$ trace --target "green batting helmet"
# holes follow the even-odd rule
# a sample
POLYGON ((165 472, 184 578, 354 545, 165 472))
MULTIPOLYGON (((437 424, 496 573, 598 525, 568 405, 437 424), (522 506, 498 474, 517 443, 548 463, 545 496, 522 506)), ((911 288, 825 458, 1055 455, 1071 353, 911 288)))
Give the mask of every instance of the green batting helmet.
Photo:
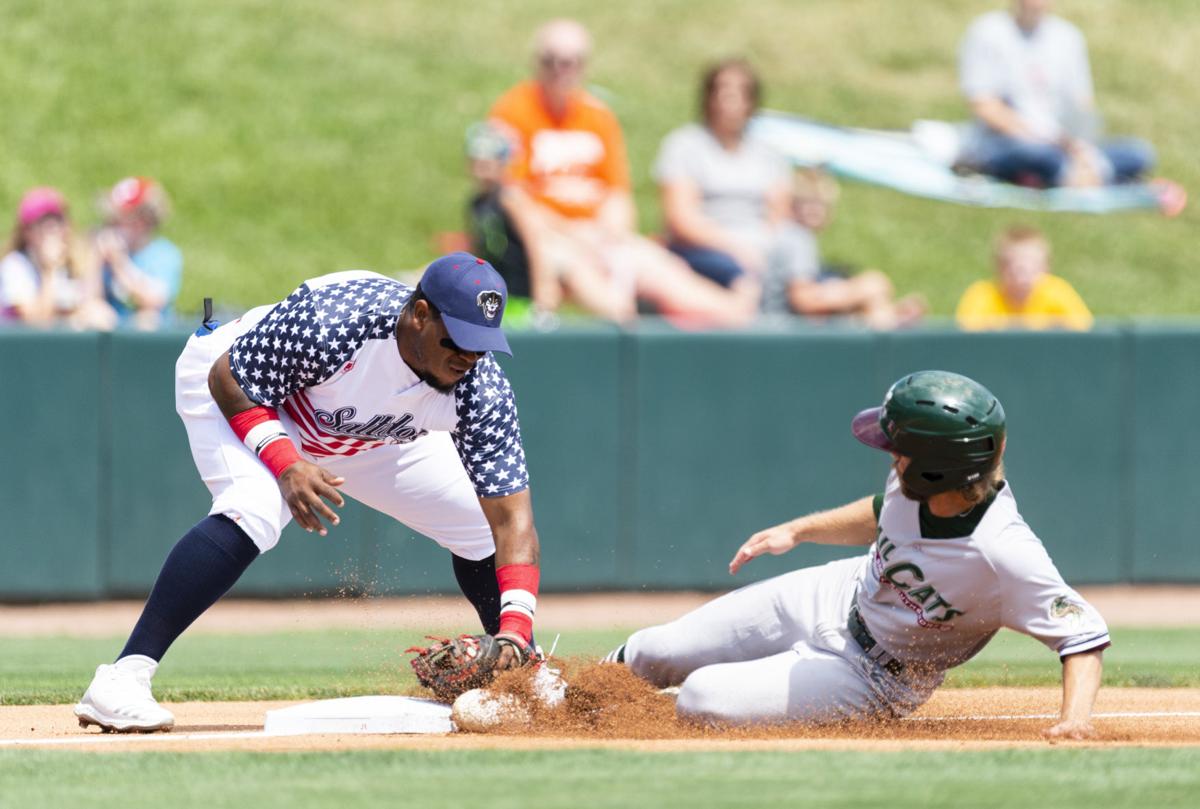
POLYGON ((1005 414, 1000 402, 984 387, 970 378, 947 371, 921 371, 904 376, 890 387, 881 406, 861 411, 852 422, 852 433, 864 444, 908 457, 910 461, 903 477, 906 488, 922 498, 974 483, 995 468, 999 462, 1005 434, 1005 414))

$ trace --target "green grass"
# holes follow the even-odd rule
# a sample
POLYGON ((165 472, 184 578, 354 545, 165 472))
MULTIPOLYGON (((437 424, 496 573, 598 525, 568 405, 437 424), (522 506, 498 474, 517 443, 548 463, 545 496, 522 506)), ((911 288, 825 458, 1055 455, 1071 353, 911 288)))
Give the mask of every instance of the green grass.
MULTIPOLYGON (((1104 653, 1104 685, 1112 687, 1200 687, 1200 629, 1118 629, 1112 630, 1113 646, 1104 653)), ((1003 631, 997 635, 977 657, 948 674, 946 684, 951 687, 1048 685, 1060 682, 1060 667, 1055 656, 1040 642, 1011 631, 1003 631)))
MULTIPOLYGON (((323 698, 378 693, 406 693, 417 688, 402 651, 421 639, 415 632, 359 631, 326 631, 244 635, 185 635, 169 653, 155 679, 156 694, 165 701, 323 698)), ((0 660, 0 704, 43 704, 75 702, 98 663, 110 661, 121 648, 122 639, 53 638, 0 638, 5 653, 0 660)), ((1108 686, 1200 687, 1200 629, 1114 630, 1114 647, 1106 653, 1105 682, 1108 686)), ((1004 631, 975 660, 949 674, 948 686, 1055 685, 1060 681, 1060 667, 1055 656, 1034 640, 1004 631)), ((597 657, 626 639, 627 631, 566 632, 555 653, 564 657, 597 657)), ((553 641, 553 629, 541 632, 542 643, 553 641)))
MULTIPOLYGON (((459 228, 466 185, 461 154, 462 133, 504 89, 527 74, 529 33, 551 15, 576 15, 592 29, 597 43, 590 79, 604 91, 626 128, 643 229, 657 229, 658 213, 648 168, 663 134, 693 116, 696 78, 702 66, 721 55, 748 53, 764 74, 768 104, 838 123, 903 128, 916 118, 962 118, 954 68, 956 43, 969 20, 989 5, 967 0, 923 4, 919 13, 893 0, 766 0, 737 4, 723 0, 657 0, 653 3, 531 0, 342 0, 209 0, 203 3, 145 0, 55 3, 15 0, 5 4, 0 63, 0 103, 8 112, 0 144, 0 215, 12 210, 23 189, 43 182, 65 188, 83 225, 95 222, 89 203, 99 189, 130 172, 160 177, 174 196, 178 215, 167 231, 184 249, 187 265, 181 309, 193 311, 204 293, 235 309, 278 298, 305 277, 351 266, 390 271, 418 266, 432 257, 431 234, 459 228)), ((1096 217, 977 210, 918 200, 880 189, 849 184, 825 246, 831 258, 879 267, 894 275, 900 289, 925 291, 936 313, 947 314, 967 282, 988 272, 987 251, 992 233, 1016 219, 1046 227, 1055 245, 1056 265, 1102 316, 1200 313, 1200 276, 1193 271, 1193 234, 1200 219, 1200 204, 1174 222, 1144 213, 1096 217)), ((1194 159, 1194 137, 1200 126, 1200 53, 1191 43, 1200 22, 1200 6, 1191 0, 1063 0, 1055 6, 1088 34, 1100 103, 1111 131, 1144 135, 1158 146, 1161 172, 1200 192, 1200 163, 1194 159)))
MULTIPOLYGON (((289 808, 416 802, 429 807, 655 807, 755 807, 796 804, 827 807, 875 807, 897 799, 924 807, 1042 806, 1050 794, 1056 807, 1191 806, 1200 790, 1200 750, 1133 748, 1087 750, 1049 748, 1024 750, 861 753, 823 751, 662 753, 604 750, 522 751, 372 751, 270 754, 240 752, 115 754, 71 751, 0 750, 0 807, 120 805, 124 809, 171 806, 289 808), (847 777, 847 773, 873 773, 874 777, 847 777)), ((418 639, 414 632, 324 631, 243 636, 187 635, 173 648, 156 680, 156 691, 165 700, 323 697, 412 690, 413 681, 398 652, 418 639)), ((120 639, 0 638, 0 703, 74 702, 96 662, 113 657, 120 639)), ((1200 629, 1116 630, 1104 677, 1109 685, 1200 685, 1200 629)), ((949 685, 1032 685, 1057 683, 1059 668, 1052 654, 1031 640, 1005 631, 974 661, 951 675, 949 685)), ((567 656, 596 656, 624 639, 626 631, 568 632, 557 650, 567 656)))
POLYGON ((1128 806, 1191 807, 1200 788, 1200 750, 1127 748, 1111 750, 1012 750, 995 752, 887 753, 832 752, 652 753, 606 750, 413 752, 409 751, 291 754, 221 753, 119 755, 47 752, 0 752, 0 807, 113 805, 131 809, 171 806, 236 807, 289 807, 417 805, 432 809, 560 807, 684 807, 757 807, 774 806, 876 807, 902 800, 905 806, 938 807, 1054 806, 1060 809, 1128 806))

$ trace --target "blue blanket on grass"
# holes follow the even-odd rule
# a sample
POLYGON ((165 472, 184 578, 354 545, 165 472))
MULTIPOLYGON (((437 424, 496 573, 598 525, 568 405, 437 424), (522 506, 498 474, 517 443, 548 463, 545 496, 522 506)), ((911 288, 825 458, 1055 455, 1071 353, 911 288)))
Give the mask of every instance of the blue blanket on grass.
MULTIPOLYGON (((779 112, 763 111, 752 121, 750 132, 800 166, 820 166, 839 176, 894 189, 912 195, 972 206, 1099 214, 1132 209, 1161 209, 1163 188, 1151 182, 1090 188, 1062 188, 1036 189, 1017 186, 978 174, 962 175, 953 170, 949 147, 933 148, 930 139, 918 137, 911 133, 839 127, 779 112)), ((934 122, 932 127, 953 129, 953 125, 934 122)), ((944 129, 936 134, 947 135, 944 129)))

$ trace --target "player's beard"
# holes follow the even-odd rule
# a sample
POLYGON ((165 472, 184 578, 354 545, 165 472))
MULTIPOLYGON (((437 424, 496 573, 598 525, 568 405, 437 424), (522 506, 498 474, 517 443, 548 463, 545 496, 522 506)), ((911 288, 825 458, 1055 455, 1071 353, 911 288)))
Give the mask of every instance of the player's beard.
POLYGON ((430 373, 426 371, 418 371, 417 375, 419 379, 430 387, 442 393, 451 393, 457 385, 458 381, 448 383, 440 381, 430 373))
MULTIPOLYGON (((440 393, 448 393, 452 392, 460 380, 456 380, 448 383, 438 379, 427 369, 420 369, 412 368, 413 372, 417 375, 418 379, 440 393)), ((418 342, 414 347, 414 351, 417 361, 423 364, 426 363, 425 355, 418 342)))

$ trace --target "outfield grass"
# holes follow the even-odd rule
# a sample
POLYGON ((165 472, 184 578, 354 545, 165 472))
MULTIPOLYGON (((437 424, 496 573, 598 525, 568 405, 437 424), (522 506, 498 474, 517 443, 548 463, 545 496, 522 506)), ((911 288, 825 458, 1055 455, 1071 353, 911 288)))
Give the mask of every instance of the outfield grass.
MULTIPOLYGON (((431 234, 459 228, 466 187, 461 156, 462 133, 504 89, 527 73, 529 33, 555 13, 575 15, 592 28, 597 44, 591 76, 619 115, 627 132, 643 229, 659 226, 649 167, 662 135, 693 116, 696 78, 702 66, 720 55, 748 54, 763 71, 769 105, 842 124, 903 128, 916 118, 962 118, 954 68, 956 43, 971 17, 999 3, 959 0, 912 5, 884 0, 755 0, 656 0, 652 3, 531 0, 342 0, 206 0, 114 0, 66 4, 13 0, 5 4, 0 66, 0 103, 8 112, 0 139, 0 217, 13 209, 22 189, 45 182, 65 188, 84 224, 96 220, 88 205, 98 189, 131 172, 158 176, 174 195, 178 215, 167 231, 185 250, 187 269, 180 309, 193 312, 205 293, 234 309, 278 298, 303 278, 349 266, 391 271, 417 266, 432 258, 431 234)), ((879 267, 893 274, 902 290, 925 291, 936 313, 948 314, 965 284, 988 271, 987 248, 992 233, 1016 219, 1046 227, 1056 247, 1056 265, 1100 315, 1200 314, 1200 274, 1193 272, 1193 235, 1200 220, 1200 205, 1175 222, 1144 213, 1099 217, 986 211, 916 200, 888 191, 849 184, 826 246, 830 258, 879 267)), ((1200 162, 1195 160, 1194 138, 1200 127, 1200 51, 1191 43, 1200 24, 1200 5, 1191 0, 1060 0, 1056 9, 1080 25, 1089 38, 1100 103, 1112 131, 1145 135, 1158 146, 1161 172, 1200 192, 1200 162)))
POLYGON ((1060 809, 1129 806, 1192 807, 1200 790, 1200 753, 1194 749, 1123 749, 1107 750, 1012 750, 991 752, 891 753, 814 752, 664 753, 588 750, 529 752, 493 751, 417 752, 413 751, 292 754, 227 753, 114 755, 90 753, 0 752, 0 806, 110 806, 157 809, 167 806, 240 807, 289 807, 412 805, 432 809, 562 807, 662 808, 800 806, 871 807, 896 804, 934 809, 938 807, 1054 806, 1060 809))
MULTIPOLYGON (((323 698, 367 694, 406 692, 417 688, 401 650, 420 640, 414 632, 325 631, 248 635, 185 635, 170 652, 154 682, 157 696, 165 701, 323 698)), ((5 653, 0 659, 0 704, 43 704, 75 702, 86 685, 96 664, 110 660, 120 651, 121 639, 0 638, 5 653)), ((1200 629, 1114 630, 1114 647, 1106 653, 1104 681, 1108 686, 1200 687, 1200 629)), ((974 660, 949 674, 947 686, 1014 686, 1058 684, 1061 669, 1054 655, 1034 640, 1004 631, 974 660)), ((571 632, 561 638, 556 654, 565 657, 597 657, 623 641, 627 631, 571 632)), ((545 631, 541 642, 553 640, 553 631, 545 631)))

